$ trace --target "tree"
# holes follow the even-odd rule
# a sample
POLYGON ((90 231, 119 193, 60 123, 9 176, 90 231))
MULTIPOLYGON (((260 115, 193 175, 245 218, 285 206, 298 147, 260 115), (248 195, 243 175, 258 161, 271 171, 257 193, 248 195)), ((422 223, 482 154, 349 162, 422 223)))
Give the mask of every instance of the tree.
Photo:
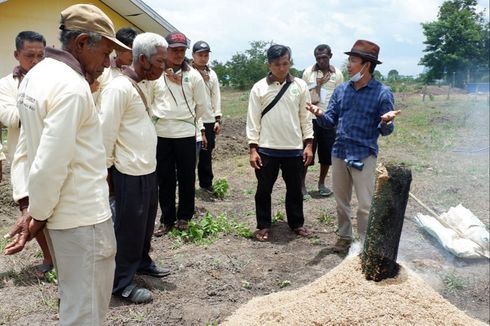
POLYGON ((400 79, 400 76, 398 71, 394 69, 393 69, 388 72, 387 77, 388 81, 396 81, 400 79))
POLYGON ((231 60, 226 63, 226 66, 229 74, 231 87, 232 86, 239 89, 250 89, 253 85, 256 82, 267 75, 268 71, 267 64, 267 57, 266 52, 271 43, 273 42, 255 41, 250 42, 251 48, 245 51, 245 53, 237 53, 232 56, 231 60))
POLYGON ((230 86, 230 79, 228 69, 226 66, 226 64, 222 64, 222 63, 216 60, 213 60, 210 65, 211 67, 216 73, 221 86, 227 87, 230 86))
POLYGON ((423 31, 425 37, 426 53, 418 63, 427 67, 426 77, 427 81, 446 78, 459 87, 463 86, 465 81, 476 72, 488 71, 489 47, 489 23, 484 12, 476 12, 477 0, 448 0, 441 5, 437 20, 429 23, 422 23, 423 31))

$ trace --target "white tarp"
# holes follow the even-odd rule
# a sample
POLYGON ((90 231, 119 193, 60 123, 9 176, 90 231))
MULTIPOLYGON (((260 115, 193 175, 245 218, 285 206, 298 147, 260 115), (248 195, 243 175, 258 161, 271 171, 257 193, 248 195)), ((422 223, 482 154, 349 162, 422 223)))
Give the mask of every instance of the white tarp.
POLYGON ((451 207, 448 212, 435 217, 418 213, 415 219, 420 226, 430 234, 435 237, 444 248, 456 256, 464 258, 479 258, 483 257, 490 258, 489 247, 489 233, 484 224, 469 210, 460 204, 456 207, 451 207))

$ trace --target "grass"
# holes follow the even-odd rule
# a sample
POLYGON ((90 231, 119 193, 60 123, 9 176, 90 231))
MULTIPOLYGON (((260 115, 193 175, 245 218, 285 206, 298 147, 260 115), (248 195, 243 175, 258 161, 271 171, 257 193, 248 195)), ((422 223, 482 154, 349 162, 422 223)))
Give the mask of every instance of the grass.
POLYGON ((320 222, 328 226, 332 226, 335 225, 336 218, 335 216, 325 212, 325 213, 321 215, 318 219, 320 222))
POLYGON ((227 109, 223 111, 225 118, 233 118, 244 117, 247 111, 248 104, 248 100, 249 92, 240 91, 227 88, 223 88, 221 91, 221 97, 222 107, 227 109))
POLYGON ((227 180, 225 179, 219 179, 214 182, 213 181, 212 189, 213 193, 216 197, 220 199, 224 199, 227 194, 229 189, 229 185, 227 180))
POLYGON ((443 282, 447 290, 448 291, 453 293, 464 289, 467 283, 465 279, 457 275, 453 272, 451 272, 443 276, 443 282))

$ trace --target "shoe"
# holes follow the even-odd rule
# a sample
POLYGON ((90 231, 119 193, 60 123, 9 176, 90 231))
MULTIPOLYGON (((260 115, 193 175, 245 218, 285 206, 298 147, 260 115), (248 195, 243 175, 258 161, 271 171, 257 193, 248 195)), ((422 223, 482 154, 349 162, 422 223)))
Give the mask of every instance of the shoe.
POLYGON ((161 278, 167 276, 171 273, 171 270, 166 268, 155 266, 157 265, 153 264, 148 267, 149 268, 139 270, 138 269, 137 274, 143 275, 147 275, 152 277, 161 278))
POLYGON ((324 197, 327 197, 333 194, 332 190, 328 188, 328 187, 323 184, 322 184, 318 186, 319 192, 319 194, 324 197))
POLYGON ((338 238, 334 246, 333 247, 333 251, 337 253, 341 253, 346 252, 348 251, 351 245, 352 241, 352 239, 346 238, 338 238))
POLYGON ((140 287, 138 287, 134 284, 131 284, 124 289, 121 295, 122 298, 136 304, 145 303, 152 301, 153 297, 152 298, 152 293, 148 289, 140 287))
POLYGON ((176 226, 175 226, 177 230, 181 231, 185 231, 188 230, 188 221, 186 220, 181 219, 177 221, 176 226))
POLYGON ((174 226, 173 225, 169 226, 162 224, 154 231, 153 235, 156 237, 160 237, 170 232, 174 226))
POLYGON ((214 194, 214 192, 212 186, 208 186, 210 187, 201 187, 202 190, 209 194, 214 194))

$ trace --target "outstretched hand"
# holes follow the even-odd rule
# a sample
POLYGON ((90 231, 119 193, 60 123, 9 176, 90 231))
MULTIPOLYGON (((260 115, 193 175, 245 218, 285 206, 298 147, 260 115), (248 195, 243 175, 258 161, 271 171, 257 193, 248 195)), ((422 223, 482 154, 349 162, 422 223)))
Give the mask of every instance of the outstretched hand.
POLYGON ((323 114, 323 110, 319 107, 309 102, 307 102, 306 105, 306 109, 310 112, 312 113, 317 117, 321 116, 323 114))
POLYGON ((395 117, 401 113, 400 109, 395 111, 390 111, 381 116, 381 120, 385 123, 387 123, 393 120, 394 120, 395 117))
POLYGON ((24 209, 20 217, 19 217, 14 226, 4 237, 10 239, 14 239, 5 247, 4 254, 7 255, 11 255, 21 251, 24 249, 26 243, 36 236, 44 227, 46 223, 45 221, 37 221, 32 218, 27 211, 27 209, 24 209))

